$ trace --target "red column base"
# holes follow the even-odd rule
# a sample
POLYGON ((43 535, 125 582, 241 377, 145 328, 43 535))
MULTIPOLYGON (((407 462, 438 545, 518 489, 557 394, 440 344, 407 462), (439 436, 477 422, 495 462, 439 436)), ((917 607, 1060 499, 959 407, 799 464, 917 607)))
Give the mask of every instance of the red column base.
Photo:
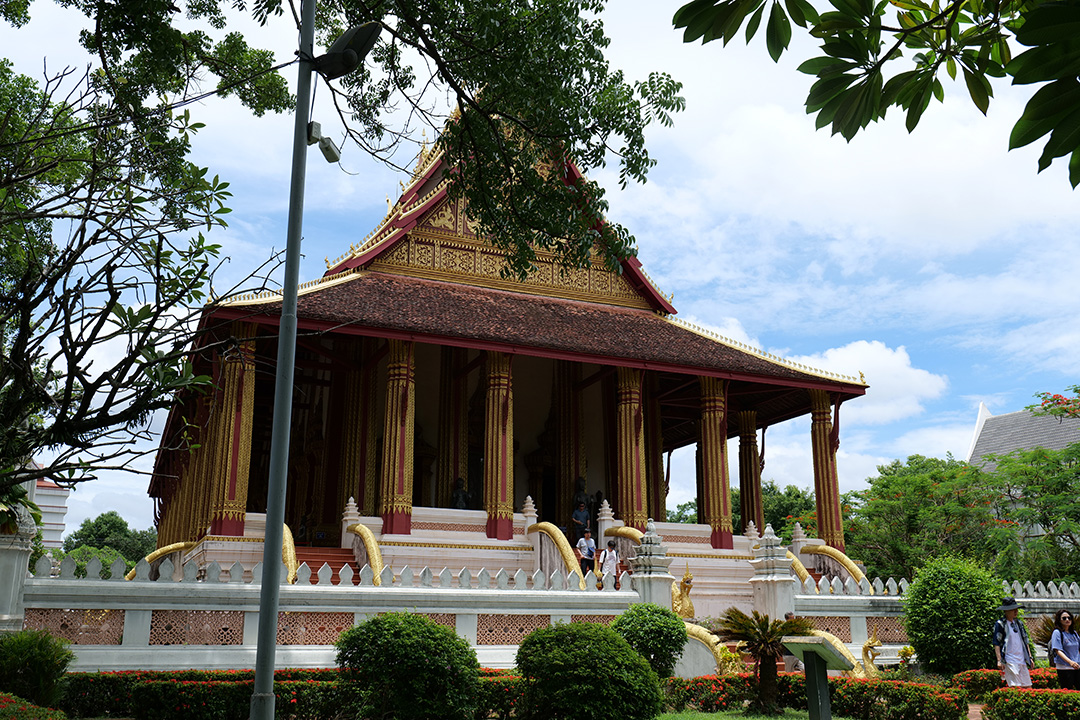
POLYGON ((411 534, 411 513, 399 511, 382 515, 383 523, 382 534, 398 534, 407 535, 411 534))
POLYGON ((489 515, 487 519, 486 528, 488 538, 503 540, 511 540, 513 536, 513 523, 511 518, 503 518, 493 517, 489 515))
POLYGON ((711 533, 710 540, 711 546, 716 549, 733 549, 733 535, 731 531, 722 530, 718 528, 714 528, 711 533))
POLYGON ((217 536, 242 537, 244 533, 244 520, 225 518, 212 518, 209 534, 217 536))

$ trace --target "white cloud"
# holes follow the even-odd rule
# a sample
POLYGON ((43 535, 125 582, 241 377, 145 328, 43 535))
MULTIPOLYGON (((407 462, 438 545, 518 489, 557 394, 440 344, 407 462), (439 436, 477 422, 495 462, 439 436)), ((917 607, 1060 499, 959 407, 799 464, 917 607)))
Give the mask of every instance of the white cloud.
POLYGON ((838 348, 829 349, 822 353, 793 357, 794 361, 822 369, 849 375, 863 372, 871 388, 866 395, 844 405, 841 411, 843 422, 858 425, 881 425, 917 416, 924 411, 924 402, 940 397, 949 385, 946 378, 913 366, 909 354, 903 346, 893 349, 881 342, 860 340, 838 348))

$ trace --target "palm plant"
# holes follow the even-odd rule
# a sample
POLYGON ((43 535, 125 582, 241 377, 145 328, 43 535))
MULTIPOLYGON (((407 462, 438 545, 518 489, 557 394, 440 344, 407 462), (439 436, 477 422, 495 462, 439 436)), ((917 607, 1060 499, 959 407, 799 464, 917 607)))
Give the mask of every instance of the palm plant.
POLYGON ((757 681, 757 693, 748 706, 747 713, 778 715, 782 713, 778 700, 777 661, 781 659, 783 651, 782 637, 789 635, 808 635, 812 629, 810 621, 801 617, 788 620, 771 620, 769 616, 753 611, 751 617, 733 606, 725 611, 718 619, 714 632, 722 641, 741 643, 742 650, 754 658, 757 681))

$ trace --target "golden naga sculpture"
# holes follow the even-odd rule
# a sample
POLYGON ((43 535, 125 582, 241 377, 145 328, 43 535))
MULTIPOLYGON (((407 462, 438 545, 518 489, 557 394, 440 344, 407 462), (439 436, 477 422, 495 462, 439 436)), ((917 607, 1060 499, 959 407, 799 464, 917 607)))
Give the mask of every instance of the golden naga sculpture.
MULTIPOLYGON (((177 542, 157 549, 153 551, 144 558, 148 563, 152 563, 158 559, 173 552, 180 551, 186 552, 195 546, 196 542, 177 542)), ((134 568, 125 575, 124 579, 131 582, 136 576, 136 569, 134 568)))
POLYGON ((695 611, 693 603, 690 597, 693 581, 693 575, 691 574, 687 563, 685 572, 681 581, 672 583, 671 590, 672 609, 680 618, 695 618, 695 611))
POLYGON ((860 679, 876 678, 881 674, 873 661, 881 654, 873 649, 879 647, 883 644, 876 638, 876 628, 870 638, 862 647, 862 660, 857 660, 840 640, 835 636, 827 632, 816 630, 811 631, 811 635, 822 637, 829 643, 855 667, 851 670, 842 672, 843 676, 860 679))
POLYGON ((373 585, 381 586, 381 574, 384 566, 381 553, 378 543, 371 530, 363 524, 355 524, 347 527, 347 532, 357 535, 361 540, 364 546, 367 557, 367 564, 371 569, 373 573, 373 585))

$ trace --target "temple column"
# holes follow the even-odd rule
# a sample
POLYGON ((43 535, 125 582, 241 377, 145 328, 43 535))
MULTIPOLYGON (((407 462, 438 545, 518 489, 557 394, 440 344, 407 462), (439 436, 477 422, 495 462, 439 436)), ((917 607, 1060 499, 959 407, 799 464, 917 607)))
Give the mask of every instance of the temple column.
POLYGON ((739 451, 740 507, 743 528, 738 529, 744 533, 749 521, 753 521, 759 533, 764 533, 763 500, 761 486, 760 461, 757 443, 756 411, 741 411, 736 414, 740 440, 739 451))
POLYGON ((338 498, 338 507, 343 510, 350 497, 354 499, 361 515, 373 515, 377 511, 375 501, 379 471, 376 464, 377 448, 376 363, 364 361, 363 350, 370 342, 360 341, 352 356, 358 367, 348 371, 345 388, 346 395, 342 422, 341 473, 343 480, 338 498))
POLYGON ((829 545, 842 551, 845 549, 836 464, 836 455, 837 443, 833 433, 833 423, 831 417, 831 399, 828 391, 812 388, 809 392, 812 412, 811 435, 813 456, 818 536, 829 545))
POLYGON ((666 521, 666 502, 667 490, 664 472, 663 449, 663 439, 660 404, 658 396, 658 378, 655 373, 650 373, 646 378, 645 386, 646 392, 644 400, 645 408, 645 426, 648 491, 648 502, 647 515, 660 523, 666 521))
POLYGON ((514 467, 513 430, 512 357, 503 353, 491 351, 487 353, 486 371, 487 389, 485 403, 485 435, 483 472, 484 490, 484 505, 487 515, 487 537, 508 540, 513 538, 513 473, 514 467))
POLYGON ((645 454, 645 432, 642 403, 642 370, 620 367, 617 371, 617 397, 616 401, 617 425, 617 513, 626 525, 644 531, 647 519, 647 470, 645 454))
POLYGON ((414 345, 411 341, 389 340, 389 344, 380 499, 380 511, 383 521, 383 534, 409 534, 411 529, 414 459, 413 441, 415 412, 414 345))
MULTIPOLYGON (((564 360, 557 360, 555 386, 557 407, 558 459, 556 505, 554 516, 557 520, 556 524, 570 525, 570 518, 573 511, 572 502, 575 491, 575 482, 578 477, 586 477, 586 464, 581 395, 578 385, 581 380, 581 364, 564 360)), ((542 508, 546 518, 551 518, 551 508, 542 508)))
POLYGON ((254 340, 255 328, 249 324, 238 324, 233 327, 234 337, 242 338, 236 347, 230 348, 221 356, 220 392, 218 396, 216 431, 211 440, 218 447, 216 465, 210 469, 214 476, 212 505, 210 509, 210 535, 243 536, 246 509, 251 453, 251 440, 254 405, 254 340))
POLYGON ((185 541, 193 541, 205 534, 209 524, 209 500, 211 492, 209 474, 214 452, 213 442, 216 414, 211 411, 215 397, 211 395, 199 399, 199 411, 197 416, 201 418, 199 438, 200 445, 195 454, 195 461, 188 488, 190 501, 185 524, 185 541))
POLYGON ((467 362, 467 349, 441 347, 438 455, 436 466, 436 506, 450 508, 452 495, 457 479, 465 480, 468 476, 468 416, 467 377, 461 372, 467 362))
POLYGON ((710 377, 699 377, 701 404, 700 435, 702 494, 699 501, 699 522, 709 524, 711 528, 711 545, 715 548, 733 548, 733 533, 731 515, 727 453, 726 381, 710 377))

